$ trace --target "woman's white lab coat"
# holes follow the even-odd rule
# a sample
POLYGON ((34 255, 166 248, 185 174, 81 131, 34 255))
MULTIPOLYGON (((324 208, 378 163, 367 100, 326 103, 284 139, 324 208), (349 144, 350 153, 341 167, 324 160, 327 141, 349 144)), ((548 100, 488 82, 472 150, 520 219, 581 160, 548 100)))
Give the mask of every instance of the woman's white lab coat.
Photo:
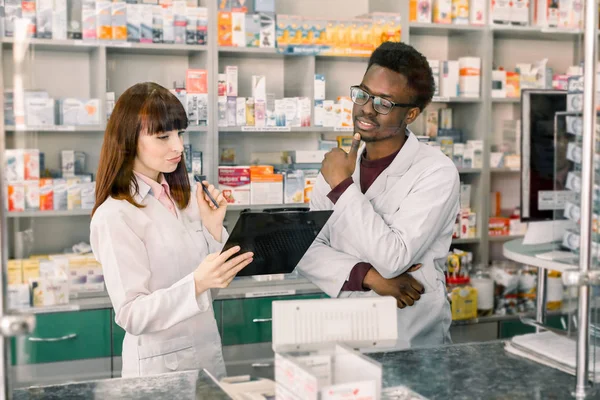
MULTIPOLYGON (((184 370, 206 368, 218 377, 225 377, 225 367, 222 354, 221 341, 214 316, 210 290, 196 297, 193 272, 208 254, 219 251, 223 248, 202 225, 194 192, 187 210, 177 210, 177 218, 151 194, 149 185, 136 177, 139 186, 139 192, 134 195, 135 200, 146 208, 137 208, 123 200, 108 199, 96 210, 91 223, 91 244, 95 257, 102 265, 107 290, 116 314, 116 323, 126 331, 123 346, 123 377, 142 376, 184 370)), ((226 242, 227 234, 223 229, 222 243, 226 242)))
POLYGON ((436 345, 450 342, 449 330, 451 322, 451 316, 444 279, 445 260, 449 249, 454 223, 459 207, 459 178, 457 170, 452 161, 440 151, 418 141, 411 132, 405 144, 390 166, 382 172, 364 195, 360 188, 360 152, 353 178, 354 184, 349 187, 334 205, 327 196, 331 189, 322 176, 319 176, 311 198, 311 210, 335 210, 330 219, 298 266, 300 272, 332 297, 377 296, 374 292, 340 292, 352 269, 358 262, 367 262, 374 266, 385 279, 395 277, 406 271, 412 264, 423 263, 423 268, 411 274, 425 286, 425 292, 414 306, 398 309, 398 326, 399 338, 395 348, 399 349, 417 346, 436 345))

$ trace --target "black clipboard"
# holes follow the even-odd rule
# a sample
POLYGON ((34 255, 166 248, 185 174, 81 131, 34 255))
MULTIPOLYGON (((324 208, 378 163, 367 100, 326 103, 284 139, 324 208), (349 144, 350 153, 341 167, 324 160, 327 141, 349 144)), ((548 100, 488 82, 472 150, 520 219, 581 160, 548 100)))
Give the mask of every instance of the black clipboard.
POLYGON ((306 209, 266 209, 262 211, 246 210, 242 212, 223 249, 225 251, 236 246, 240 246, 242 250, 234 256, 247 252, 254 252, 254 261, 240 271, 236 276, 248 276, 291 273, 309 248, 334 211, 310 211, 306 209))

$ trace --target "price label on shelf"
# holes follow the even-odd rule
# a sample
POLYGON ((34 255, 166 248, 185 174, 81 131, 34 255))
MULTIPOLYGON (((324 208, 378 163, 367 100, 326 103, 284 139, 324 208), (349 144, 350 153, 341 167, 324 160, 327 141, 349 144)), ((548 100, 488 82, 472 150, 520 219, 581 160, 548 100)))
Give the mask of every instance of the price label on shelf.
POLYGON ((451 98, 447 97, 436 96, 432 98, 433 103, 434 102, 449 102, 451 98))
POLYGON ((132 43, 131 42, 121 41, 113 41, 111 42, 107 42, 106 45, 112 47, 123 47, 127 48, 132 47, 132 43))
POLYGON ((352 127, 335 127, 334 130, 336 132, 353 132, 354 128, 352 127))
POLYGON ((242 132, 290 132, 292 128, 288 127, 259 127, 245 126, 243 127, 242 128, 242 132))
POLYGON ((75 131, 75 126, 56 126, 55 129, 57 131, 75 131))

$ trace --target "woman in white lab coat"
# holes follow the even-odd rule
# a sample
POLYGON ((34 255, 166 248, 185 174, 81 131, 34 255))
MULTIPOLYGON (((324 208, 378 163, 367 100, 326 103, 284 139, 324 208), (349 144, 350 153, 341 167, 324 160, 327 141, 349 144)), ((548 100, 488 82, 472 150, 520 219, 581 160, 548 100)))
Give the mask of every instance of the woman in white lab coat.
POLYGON ((123 377, 142 376, 173 371, 205 368, 218 377, 226 375, 220 338, 213 312, 211 290, 227 287, 237 273, 252 261, 252 253, 233 256, 240 248, 235 248, 218 255, 228 236, 222 225, 228 203, 213 185, 206 186, 218 205, 214 206, 201 188, 190 186, 183 156, 183 134, 188 124, 186 113, 178 99, 166 89, 154 83, 140 83, 126 90, 119 98, 108 123, 102 147, 96 185, 96 202, 91 223, 91 244, 96 259, 102 264, 107 290, 115 311, 115 322, 127 332, 123 342, 123 377))

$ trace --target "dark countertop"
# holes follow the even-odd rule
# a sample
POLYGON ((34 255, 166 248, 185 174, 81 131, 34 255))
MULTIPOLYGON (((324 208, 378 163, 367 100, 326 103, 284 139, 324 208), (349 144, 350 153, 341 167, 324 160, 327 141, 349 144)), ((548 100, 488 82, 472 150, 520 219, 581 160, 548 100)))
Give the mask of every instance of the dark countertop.
MULTIPOLYGON (((383 388, 405 386, 431 400, 440 399, 459 399, 546 400, 570 399, 576 377, 509 354, 504 349, 504 341, 493 342, 451 345, 386 353, 373 353, 368 355, 383 365, 383 388)), ((14 400, 47 399, 67 400, 76 399, 169 399, 221 400, 229 398, 202 372, 180 372, 149 377, 106 380, 15 390, 14 400)), ((600 398, 599 394, 591 398, 600 398)))
POLYGON ((575 377, 562 372, 510 354, 504 350, 504 341, 462 344, 410 350, 390 353, 376 353, 368 355, 384 365, 383 388, 404 385, 428 399, 468 399, 539 400, 570 399, 575 386, 575 377))
POLYGON ((156 400, 226 400, 230 398, 202 371, 185 371, 139 378, 119 378, 60 385, 33 387, 25 389, 18 389, 13 392, 13 400, 68 400, 83 399, 106 400, 122 399, 135 400, 149 399, 156 400))

